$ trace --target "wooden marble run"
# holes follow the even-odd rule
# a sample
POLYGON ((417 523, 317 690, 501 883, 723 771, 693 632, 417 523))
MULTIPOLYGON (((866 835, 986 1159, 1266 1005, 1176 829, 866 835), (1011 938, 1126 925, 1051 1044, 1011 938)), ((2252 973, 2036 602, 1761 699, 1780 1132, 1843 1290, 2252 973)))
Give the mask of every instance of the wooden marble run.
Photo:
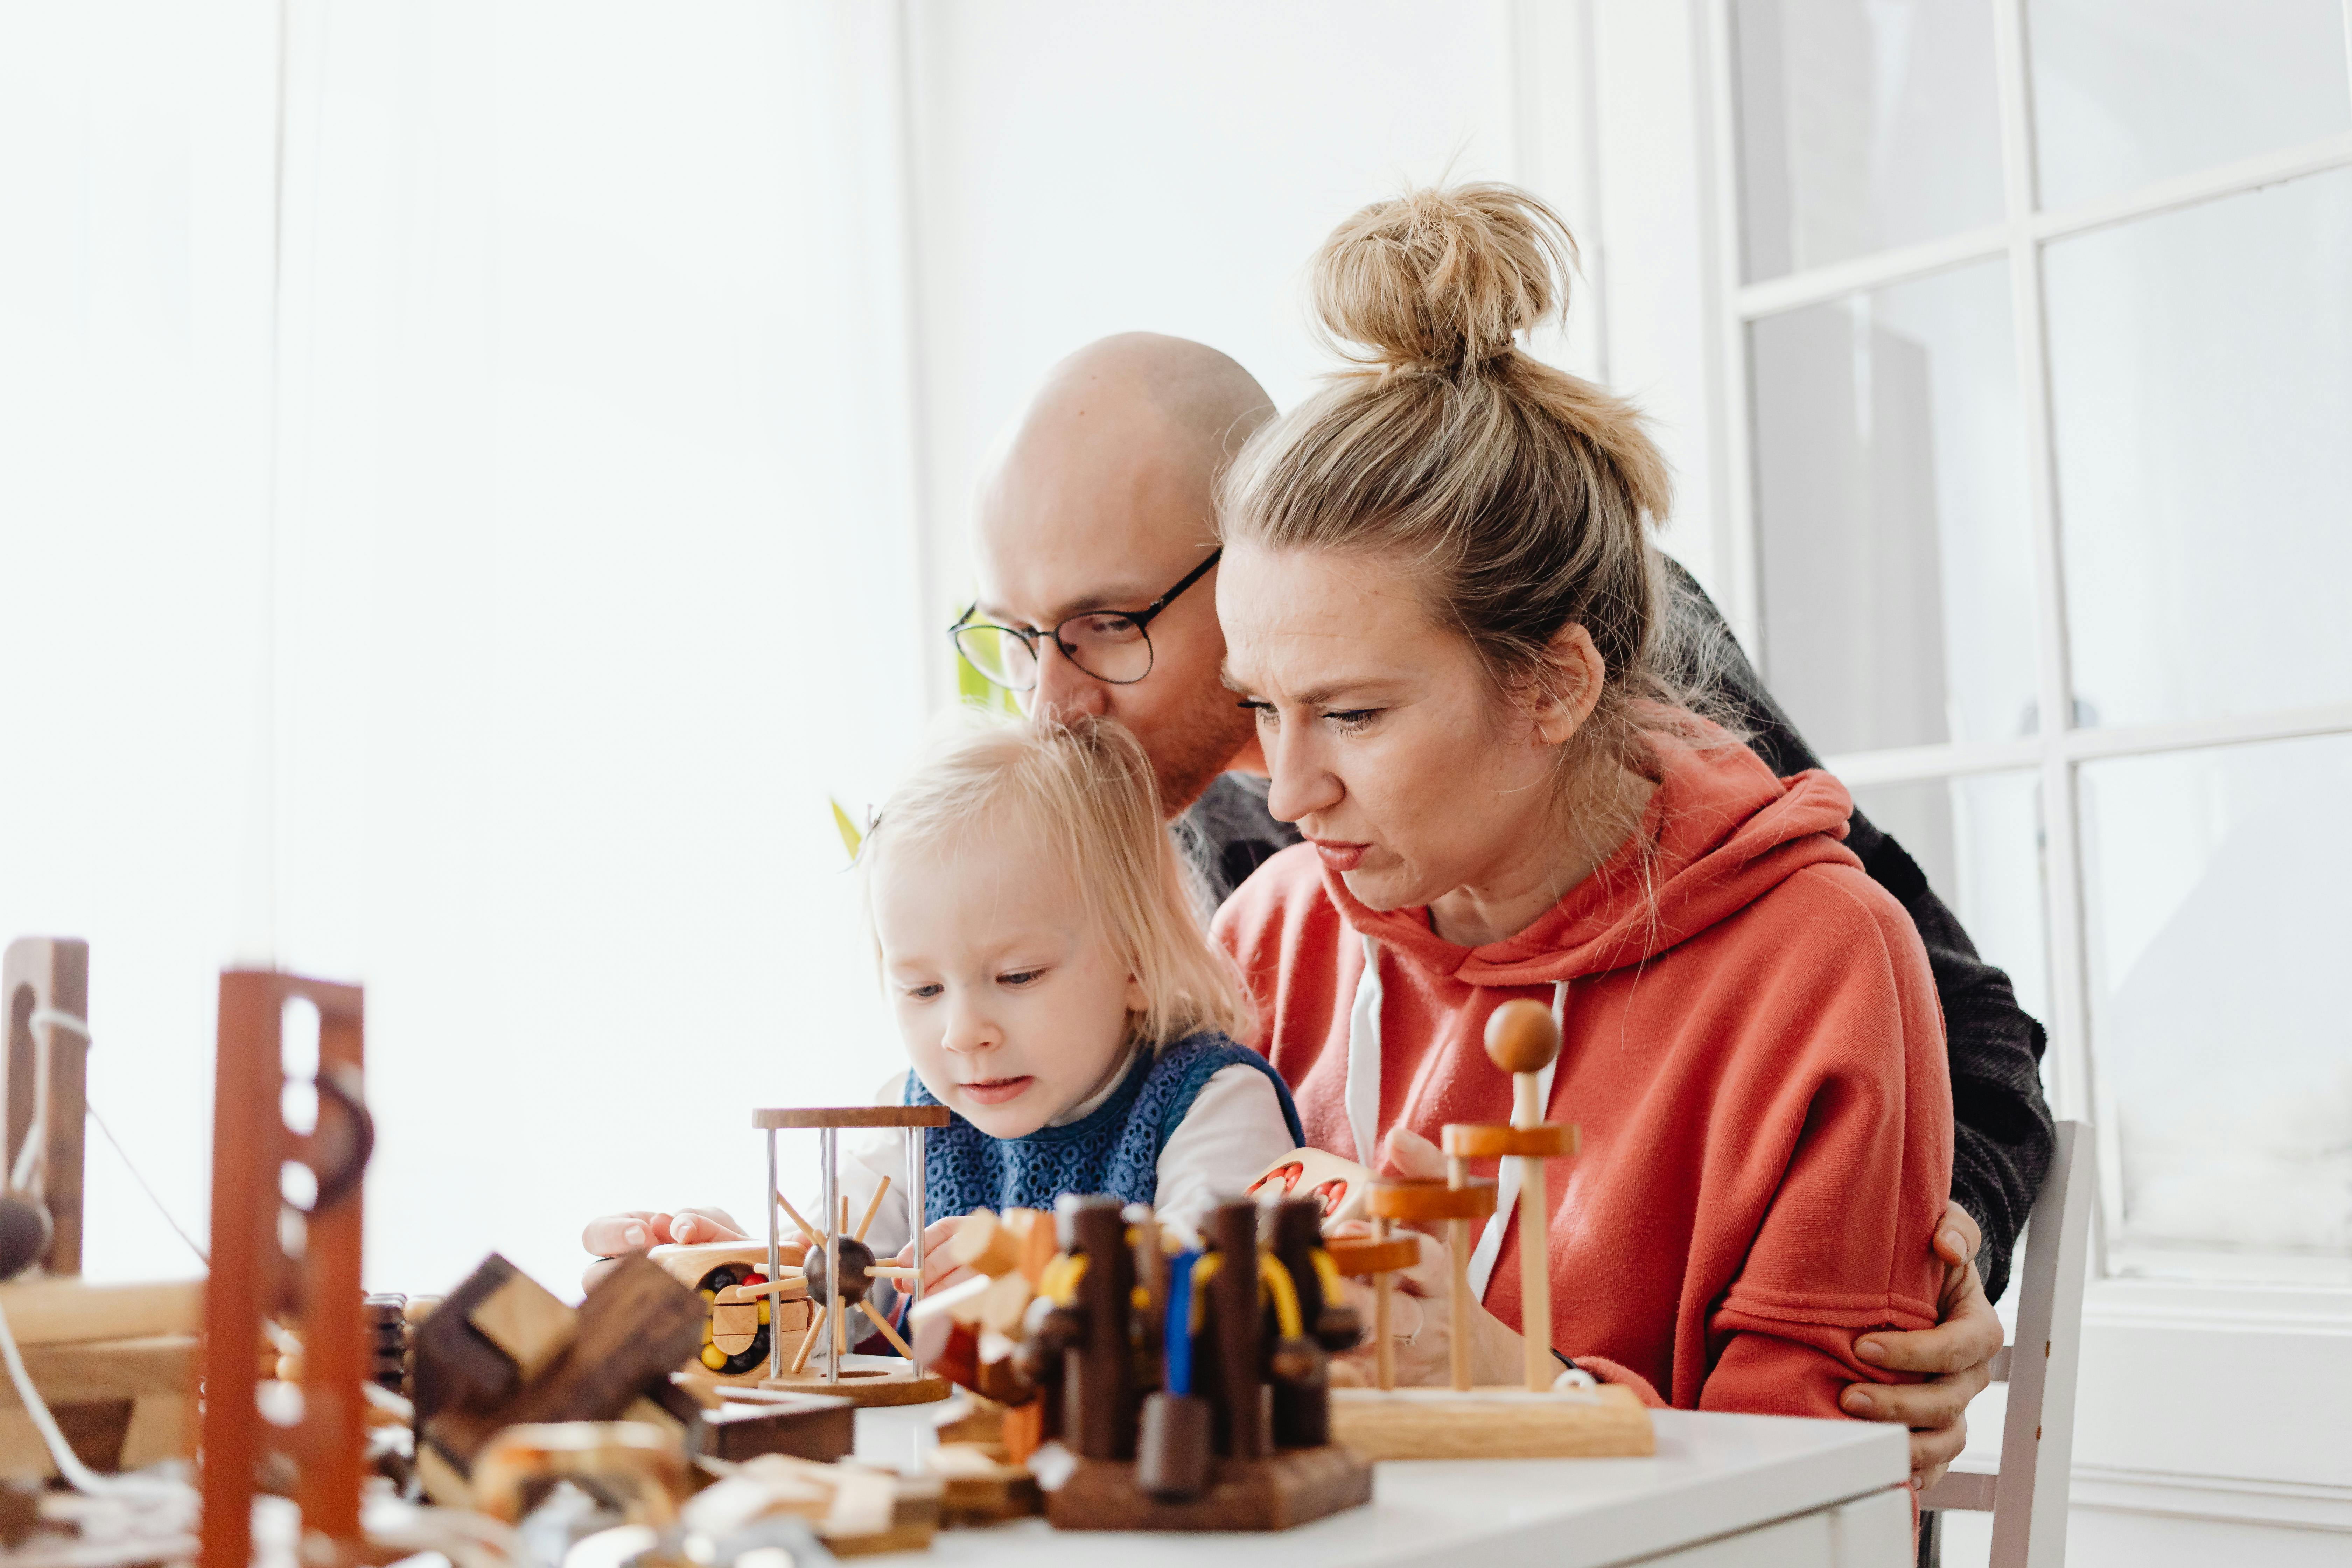
POLYGON ((1377 1387, 1333 1391, 1333 1430, 1339 1440, 1372 1459, 1649 1455, 1655 1441, 1646 1410, 1630 1388, 1598 1384, 1584 1373, 1561 1370, 1552 1353, 1545 1162, 1575 1154, 1580 1138, 1574 1125, 1543 1121, 1539 1075, 1560 1049, 1559 1024, 1541 1004, 1519 998, 1504 1004, 1489 1017, 1485 1042, 1489 1058, 1514 1079, 1514 1111, 1509 1125, 1448 1123, 1442 1131, 1449 1175, 1443 1181, 1378 1180, 1366 1196, 1373 1237, 1360 1247, 1332 1244, 1336 1268, 1374 1279, 1377 1387), (1444 1222, 1450 1259, 1450 1321, 1468 1321, 1473 1299, 1468 1278, 1473 1224, 1496 1214, 1496 1183, 1470 1175, 1469 1162, 1480 1158, 1509 1160, 1517 1165, 1525 1352, 1522 1387, 1472 1387, 1467 1336, 1456 1333, 1450 1342, 1451 1388, 1396 1388, 1391 1324, 1394 1270, 1416 1260, 1417 1244, 1389 1230, 1397 1222, 1421 1226, 1444 1222))

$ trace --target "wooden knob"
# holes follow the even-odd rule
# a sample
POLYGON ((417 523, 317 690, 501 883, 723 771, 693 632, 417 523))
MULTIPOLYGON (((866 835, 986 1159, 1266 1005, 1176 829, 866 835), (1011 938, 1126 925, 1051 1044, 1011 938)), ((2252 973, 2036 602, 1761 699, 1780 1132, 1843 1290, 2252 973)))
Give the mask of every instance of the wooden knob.
POLYGON ((1549 1008, 1533 1000, 1522 998, 1505 1002, 1491 1014, 1485 1031, 1485 1047, 1489 1058, 1502 1069, 1512 1074, 1538 1072, 1552 1062, 1561 1047, 1560 1031, 1549 1008))

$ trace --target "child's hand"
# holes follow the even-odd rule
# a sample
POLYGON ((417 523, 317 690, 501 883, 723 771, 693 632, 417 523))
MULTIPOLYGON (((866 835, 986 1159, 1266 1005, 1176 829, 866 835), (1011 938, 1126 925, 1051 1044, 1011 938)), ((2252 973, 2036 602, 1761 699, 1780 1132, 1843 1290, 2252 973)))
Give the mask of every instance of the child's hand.
POLYGON ((723 1209, 697 1207, 667 1212, 629 1211, 592 1220, 583 1230, 583 1246, 598 1258, 583 1275, 583 1288, 593 1288, 622 1257, 640 1253, 662 1244, 694 1244, 751 1237, 723 1209))
MULTIPOLYGON (((969 1216, 957 1215, 947 1217, 926 1227, 923 1234, 925 1252, 925 1276, 922 1288, 927 1295, 974 1277, 974 1271, 967 1266, 952 1264, 947 1254, 947 1245, 969 1216)), ((893 1260, 899 1267, 913 1267, 913 1247, 910 1242, 893 1260)))

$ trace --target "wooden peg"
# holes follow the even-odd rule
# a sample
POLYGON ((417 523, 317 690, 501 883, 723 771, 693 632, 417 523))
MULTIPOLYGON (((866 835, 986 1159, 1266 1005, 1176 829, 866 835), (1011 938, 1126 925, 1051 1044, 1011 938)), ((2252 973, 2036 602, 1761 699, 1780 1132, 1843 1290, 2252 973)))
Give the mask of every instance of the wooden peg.
POLYGON ((824 1238, 812 1227, 779 1190, 774 1194, 775 1202, 799 1230, 811 1247, 823 1247, 824 1238))
MULTIPOLYGON (((885 1174, 855 1233, 854 1238, 861 1243, 865 1241, 866 1235, 891 1184, 891 1178, 885 1174)), ((846 1214, 846 1199, 845 1195, 844 1202, 845 1218, 846 1214)))
MULTIPOLYGON (((1550 1288, 1549 1273, 1549 1206, 1546 1200, 1545 1153, 1514 1149, 1509 1156, 1519 1163, 1519 1238, 1522 1278, 1522 1324, 1525 1387, 1538 1393, 1549 1387, 1556 1370, 1550 1346, 1550 1288)), ((1561 1041, 1560 1025, 1548 1007, 1528 998, 1507 1001, 1490 1016, 1485 1033, 1486 1050, 1496 1066, 1514 1075, 1513 1130, 1524 1138, 1544 1125, 1540 1073, 1557 1058, 1561 1041)), ((1449 1155, 1454 1144, 1451 1127, 1447 1130, 1449 1155)))
MULTIPOLYGON (((1375 1321, 1377 1386, 1384 1392, 1395 1387, 1395 1356, 1391 1326, 1393 1289, 1392 1270, 1382 1270, 1375 1274, 1375 1321)), ((1383 1215, 1371 1220, 1373 1241, 1385 1244, 1389 1238, 1389 1220, 1383 1215)))
POLYGON ((898 1352, 900 1356, 911 1362, 915 1358, 907 1342, 890 1324, 886 1317, 876 1309, 870 1300, 862 1300, 857 1303, 866 1315, 898 1352))
POLYGON ((818 1302, 815 1307, 812 1320, 789 1367, 792 1375, 798 1376, 802 1374, 824 1327, 829 1310, 829 1303, 818 1302))

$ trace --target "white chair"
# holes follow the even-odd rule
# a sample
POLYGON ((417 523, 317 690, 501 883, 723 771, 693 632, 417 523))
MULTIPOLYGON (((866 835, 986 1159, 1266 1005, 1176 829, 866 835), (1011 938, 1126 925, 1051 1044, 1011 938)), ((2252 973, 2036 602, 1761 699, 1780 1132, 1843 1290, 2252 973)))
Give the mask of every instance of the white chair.
POLYGON ((2015 1339, 1992 1363, 1992 1377, 2009 1384, 2007 1412, 1997 1471, 1964 1458, 1919 1499, 1923 1515, 1919 1558, 1924 1568, 1939 1568, 1941 1510, 1990 1510, 1993 1515, 1990 1568, 2061 1568, 2064 1558, 2073 1427, 2092 1196, 2095 1181, 2094 1132, 2088 1122, 2059 1121, 2052 1165, 2031 1215, 2025 1236, 2015 1339))

